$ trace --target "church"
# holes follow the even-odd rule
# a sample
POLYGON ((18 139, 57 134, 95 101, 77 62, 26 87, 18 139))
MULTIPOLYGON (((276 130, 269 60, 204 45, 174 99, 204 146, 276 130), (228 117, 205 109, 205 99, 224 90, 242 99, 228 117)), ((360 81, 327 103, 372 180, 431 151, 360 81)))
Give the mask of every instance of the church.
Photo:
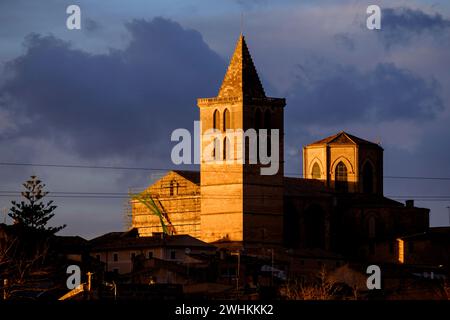
MULTIPOLYGON (((283 250, 297 250, 308 249, 337 253, 349 258, 370 261, 397 262, 399 258, 400 237, 426 232, 429 226, 429 210, 415 207, 412 200, 401 203, 383 196, 383 150, 380 145, 352 135, 343 131, 303 147, 303 178, 288 177, 284 176, 284 117, 285 99, 266 96, 245 40, 241 34, 217 96, 209 98, 199 98, 197 102, 202 125, 201 146, 205 147, 207 138, 203 133, 212 128, 224 132, 230 129, 279 129, 279 149, 270 151, 278 153, 279 165, 278 172, 273 175, 260 175, 261 163, 223 162, 221 156, 226 157, 225 152, 217 152, 213 160, 201 158, 200 171, 173 170, 145 189, 141 195, 152 200, 161 215, 154 215, 142 201, 132 200, 132 227, 137 229, 140 236, 149 236, 158 233, 186 234, 219 247, 257 252, 262 249, 283 250)), ((227 151, 227 139, 218 143, 227 151)), ((242 145, 230 146, 242 151, 242 145)), ((238 143, 246 144, 245 138, 238 143)))

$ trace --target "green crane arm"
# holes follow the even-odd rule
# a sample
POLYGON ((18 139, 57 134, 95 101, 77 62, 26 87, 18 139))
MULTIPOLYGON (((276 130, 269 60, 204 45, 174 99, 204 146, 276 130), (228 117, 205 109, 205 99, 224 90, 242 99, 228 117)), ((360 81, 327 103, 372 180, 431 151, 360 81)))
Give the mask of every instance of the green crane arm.
POLYGON ((142 194, 130 194, 131 199, 139 202, 147 207, 153 215, 157 216, 160 220, 161 225, 164 233, 169 235, 169 229, 167 225, 165 224, 164 219, 164 214, 158 207, 151 196, 148 194, 144 195, 144 193, 140 193, 142 194))

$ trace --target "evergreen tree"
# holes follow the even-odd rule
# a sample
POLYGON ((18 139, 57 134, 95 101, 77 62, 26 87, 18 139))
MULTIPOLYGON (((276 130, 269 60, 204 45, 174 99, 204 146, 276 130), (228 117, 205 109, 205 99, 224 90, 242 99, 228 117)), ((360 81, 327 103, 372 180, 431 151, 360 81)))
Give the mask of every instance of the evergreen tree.
POLYGON ((21 193, 25 200, 18 203, 16 201, 12 201, 13 206, 10 210, 9 216, 13 219, 16 224, 38 231, 45 231, 54 234, 64 228, 66 225, 55 227, 46 227, 48 222, 54 215, 53 211, 55 210, 57 206, 53 205, 53 200, 45 203, 41 200, 49 193, 44 191, 45 185, 35 176, 31 176, 31 178, 23 184, 26 190, 21 193))

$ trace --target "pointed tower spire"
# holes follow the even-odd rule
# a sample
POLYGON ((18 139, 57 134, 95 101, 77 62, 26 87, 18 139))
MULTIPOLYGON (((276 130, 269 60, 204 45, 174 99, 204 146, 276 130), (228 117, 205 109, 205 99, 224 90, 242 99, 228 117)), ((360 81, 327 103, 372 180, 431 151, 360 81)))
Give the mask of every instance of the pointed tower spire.
POLYGON ((225 98, 223 97, 249 97, 262 98, 266 97, 265 93, 247 46, 244 36, 241 34, 238 41, 223 81, 217 97, 225 98))
POLYGON ((200 166, 200 232, 202 241, 230 243, 230 247, 253 247, 254 242, 269 246, 276 244, 281 245, 283 240, 284 194, 284 114, 285 98, 266 97, 243 36, 241 33, 217 97, 199 98, 197 104, 199 108, 201 125, 200 144, 201 151, 200 166), (256 163, 251 160, 251 150, 255 150, 256 145, 251 144, 245 133, 249 130, 256 130, 262 128, 278 130, 269 132, 266 143, 278 141, 278 148, 271 148, 270 155, 271 159, 270 166, 276 172, 262 173, 269 168, 260 161, 256 163), (272 199, 270 209, 254 200, 255 194, 270 194, 272 199), (217 205, 217 197, 234 199, 221 206, 217 205))

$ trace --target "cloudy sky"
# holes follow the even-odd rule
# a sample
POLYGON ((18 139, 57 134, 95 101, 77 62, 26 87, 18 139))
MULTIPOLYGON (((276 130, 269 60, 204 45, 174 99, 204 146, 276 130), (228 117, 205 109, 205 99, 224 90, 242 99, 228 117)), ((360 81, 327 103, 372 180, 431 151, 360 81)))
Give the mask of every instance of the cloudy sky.
MULTIPOLYGON (((431 225, 447 225, 450 192, 450 3, 444 0, 434 1, 349 1, 189 0, 128 0, 88 1, 43 1, 1 0, 0 8, 0 208, 9 208, 12 192, 21 190, 21 183, 34 173, 44 180, 58 207, 54 224, 68 224, 62 234, 78 234, 89 238, 102 233, 123 228, 124 194, 132 187, 145 187, 162 173, 158 170, 105 169, 100 167, 125 167, 162 169, 172 167, 170 133, 177 128, 193 129, 193 121, 199 118, 196 97, 210 97, 216 95, 240 30, 241 12, 244 17, 243 29, 255 63, 267 92, 271 96, 286 97, 286 172, 292 175, 301 174, 301 149, 303 145, 343 130, 369 140, 380 142, 384 148, 385 194, 397 198, 415 198, 418 206, 431 208, 431 225), (381 31, 366 29, 366 7, 377 3, 382 9, 381 31), (74 3, 81 7, 82 30, 66 29, 66 7, 74 3), (96 168, 12 166, 21 163, 78 165, 96 168), (440 179, 400 179, 391 177, 432 177, 440 179)), ((1 223, 6 210, 0 210, 1 223)))

